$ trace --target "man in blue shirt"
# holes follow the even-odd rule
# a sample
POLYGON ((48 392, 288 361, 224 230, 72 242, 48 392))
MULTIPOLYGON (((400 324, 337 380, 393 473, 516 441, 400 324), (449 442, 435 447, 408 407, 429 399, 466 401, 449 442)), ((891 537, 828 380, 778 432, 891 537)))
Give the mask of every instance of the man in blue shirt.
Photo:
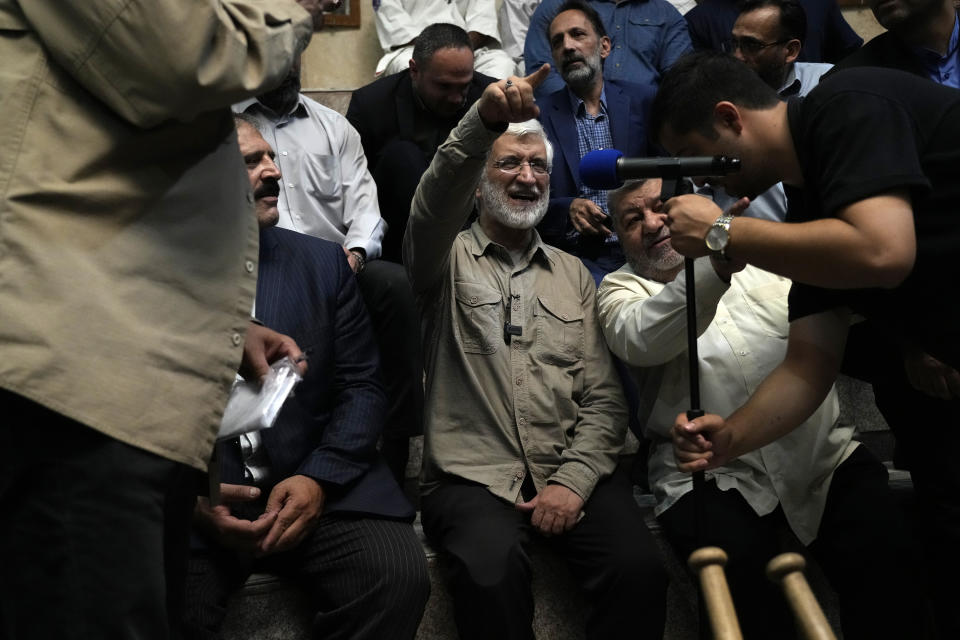
MULTIPOLYGON (((587 4, 597 11, 610 38, 610 52, 605 65, 603 75, 606 80, 623 80, 655 87, 663 73, 683 54, 692 49, 685 21, 678 11, 666 0, 588 0, 587 4)), ((523 50, 528 74, 552 60, 548 29, 564 0, 544 0, 533 14, 523 50)), ((538 99, 562 88, 564 82, 554 69, 535 93, 538 99)))

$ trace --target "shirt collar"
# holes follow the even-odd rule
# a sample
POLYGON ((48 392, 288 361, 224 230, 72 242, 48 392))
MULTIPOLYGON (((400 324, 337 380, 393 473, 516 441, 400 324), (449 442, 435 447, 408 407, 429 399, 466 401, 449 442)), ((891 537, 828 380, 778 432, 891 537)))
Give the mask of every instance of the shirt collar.
MULTIPOLYGON (((283 117, 277 114, 254 97, 235 104, 233 110, 245 113, 262 113, 273 119, 283 119, 283 117)), ((307 117, 308 115, 303 94, 298 94, 298 100, 296 105, 286 117, 307 117)))
POLYGON ((938 52, 922 47, 914 47, 914 51, 920 58, 927 67, 934 68, 943 64, 956 54, 960 40, 960 17, 955 15, 954 25, 948 45, 947 51, 942 57, 938 52))
POLYGON ((778 92, 781 97, 784 98, 795 95, 798 95, 802 87, 802 82, 797 76, 795 63, 791 63, 790 68, 783 83, 778 92))
MULTIPOLYGON (((472 245, 471 252, 476 257, 483 256, 491 247, 506 252, 505 248, 491 240, 483 230, 478 219, 472 223, 469 231, 472 245)), ((532 231, 532 241, 523 255, 523 263, 528 264, 536 260, 549 267, 553 260, 546 250, 546 247, 535 227, 532 231)))
MULTIPOLYGON (((569 98, 572 111, 578 117, 582 117, 586 115, 585 102, 568 87, 567 88, 568 98, 569 98)), ((600 114, 607 115, 606 99, 605 94, 605 87, 602 86, 600 98, 600 114)))

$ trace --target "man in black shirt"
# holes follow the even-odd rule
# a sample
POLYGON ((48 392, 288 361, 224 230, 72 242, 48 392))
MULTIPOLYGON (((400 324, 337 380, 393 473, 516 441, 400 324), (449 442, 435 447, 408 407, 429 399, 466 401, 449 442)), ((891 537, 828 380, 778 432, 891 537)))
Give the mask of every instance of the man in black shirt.
POLYGON ((865 316, 883 331, 890 354, 877 402, 884 411, 889 396, 897 397, 887 421, 896 426, 925 515, 927 551, 939 574, 934 592, 944 597, 938 622, 945 637, 960 637, 949 596, 958 592, 950 576, 959 567, 953 550, 960 537, 960 478, 948 444, 955 435, 960 392, 960 307, 952 289, 959 271, 955 253, 960 244, 960 223, 954 221, 960 197, 960 93, 898 71, 858 68, 834 74, 803 100, 783 103, 737 61, 714 54, 697 54, 677 63, 664 80, 653 108, 653 129, 668 152, 678 155, 730 155, 742 158, 742 171, 719 180, 730 193, 751 198, 779 179, 789 188, 788 224, 725 216, 710 200, 686 196, 666 203, 673 246, 689 257, 717 252, 792 278, 789 347, 785 362, 770 375, 746 405, 726 419, 711 415, 691 422, 679 417, 674 432, 678 458, 686 470, 711 468, 790 431, 818 405, 838 372, 852 312, 865 316))

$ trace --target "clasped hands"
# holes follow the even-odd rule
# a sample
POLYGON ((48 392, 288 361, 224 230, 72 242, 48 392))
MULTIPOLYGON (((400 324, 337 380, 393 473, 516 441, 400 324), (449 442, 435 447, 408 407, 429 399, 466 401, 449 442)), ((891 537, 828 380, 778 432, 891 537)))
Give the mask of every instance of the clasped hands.
POLYGON ((531 514, 530 524, 544 536, 558 535, 570 530, 578 522, 584 503, 583 499, 569 488, 559 484, 549 484, 544 489, 529 501, 516 504, 517 509, 531 514))
POLYGON ((294 475, 277 484, 270 493, 263 512, 256 520, 251 521, 235 517, 231 513, 229 503, 253 502, 260 497, 260 489, 252 486, 228 484, 220 484, 221 497, 225 504, 211 506, 208 499, 204 497, 198 498, 194 513, 194 519, 201 529, 224 546, 239 552, 258 557, 286 551, 296 546, 313 530, 323 511, 325 500, 325 493, 321 485, 311 478, 301 475, 294 475))

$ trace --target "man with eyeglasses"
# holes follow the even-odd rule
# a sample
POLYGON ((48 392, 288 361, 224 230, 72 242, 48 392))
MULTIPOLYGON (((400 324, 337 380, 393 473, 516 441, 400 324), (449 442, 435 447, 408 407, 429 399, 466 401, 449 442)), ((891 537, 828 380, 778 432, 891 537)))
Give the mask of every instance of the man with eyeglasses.
MULTIPOLYGON (((804 35, 807 31, 806 14, 799 0, 747 0, 741 4, 742 10, 733 26, 730 39, 724 43, 724 48, 756 72, 764 82, 785 99, 794 96, 804 96, 816 86, 822 76, 831 69, 832 65, 825 63, 797 62, 802 47, 804 35)), ((743 212, 745 216, 778 221, 786 219, 787 200, 782 184, 778 183, 750 201, 750 206, 743 212)), ((719 185, 708 185, 697 190, 700 194, 712 198, 719 207, 726 210, 738 200, 730 195, 719 185)))
POLYGON ((533 613, 528 545, 536 537, 563 555, 592 606, 587 623, 587 638, 662 638, 665 610, 666 574, 625 475, 614 473, 627 428, 623 395, 596 318, 594 280, 578 259, 543 243, 535 228, 548 207, 552 147, 538 122, 533 90, 550 72, 547 65, 526 78, 515 77, 489 85, 436 153, 416 192, 405 237, 404 259, 421 315, 426 370, 424 467, 421 478, 423 527, 430 543, 444 555, 460 639, 530 638, 533 613), (467 230, 460 231, 476 205, 480 216, 467 230))
MULTIPOLYGON (((859 48, 864 42, 846 21, 837 4, 837 0, 800 0, 806 13, 808 26, 799 60, 807 62, 823 62, 836 63, 859 48)), ((729 37, 730 32, 742 9, 739 0, 703 0, 684 15, 694 49, 720 51, 729 37)))
POLYGON ((553 60, 565 84, 563 88, 540 99, 541 121, 552 144, 559 149, 551 175, 551 196, 547 214, 538 229, 545 241, 580 257, 598 284, 603 277, 623 265, 625 259, 609 220, 606 190, 592 189, 581 182, 578 169, 579 161, 585 154, 597 149, 616 148, 629 157, 649 155, 645 123, 655 91, 653 86, 603 79, 603 65, 611 51, 611 43, 597 10, 580 0, 570 0, 559 7, 557 15, 550 23, 548 33, 553 60))
POLYGON ((807 20, 805 10, 798 0, 746 0, 740 5, 741 11, 731 31, 731 37, 724 48, 750 67, 770 86, 784 98, 795 95, 804 96, 818 83, 820 77, 833 66, 826 63, 797 62, 800 54, 807 29, 807 20))

